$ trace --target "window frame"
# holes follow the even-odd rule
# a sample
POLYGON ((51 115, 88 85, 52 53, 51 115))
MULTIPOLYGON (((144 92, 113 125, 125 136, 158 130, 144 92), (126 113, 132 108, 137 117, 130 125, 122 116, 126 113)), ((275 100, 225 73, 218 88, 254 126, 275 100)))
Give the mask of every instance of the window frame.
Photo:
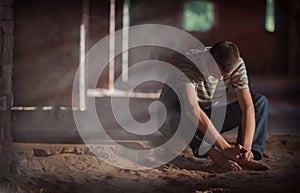
POLYGON ((216 24, 216 6, 214 2, 215 1, 207 0, 186 0, 188 1, 184 1, 182 7, 182 29, 189 32, 207 32, 212 30, 216 24), (211 11, 212 16, 211 23, 208 28, 204 29, 195 29, 189 30, 191 29, 186 28, 185 23, 185 17, 186 3, 196 2, 207 3, 212 6, 211 11))

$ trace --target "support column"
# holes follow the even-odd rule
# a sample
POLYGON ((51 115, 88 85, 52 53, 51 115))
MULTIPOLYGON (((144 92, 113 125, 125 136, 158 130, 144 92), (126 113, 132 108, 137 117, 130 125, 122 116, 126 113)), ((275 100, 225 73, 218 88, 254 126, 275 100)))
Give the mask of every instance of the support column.
POLYGON ((110 36, 109 41, 109 60, 110 58, 109 67, 109 89, 112 90, 114 89, 114 80, 115 62, 115 58, 114 60, 115 52, 115 34, 114 36, 115 30, 115 0, 110 0, 110 14, 109 31, 110 36))
POLYGON ((12 162, 11 155, 12 144, 11 129, 11 116, 12 96, 13 98, 12 89, 13 60, 14 37, 13 36, 14 27, 13 14, 13 7, 12 9, 13 0, 0 0, 0 178, 8 176, 11 174, 11 166, 12 162))

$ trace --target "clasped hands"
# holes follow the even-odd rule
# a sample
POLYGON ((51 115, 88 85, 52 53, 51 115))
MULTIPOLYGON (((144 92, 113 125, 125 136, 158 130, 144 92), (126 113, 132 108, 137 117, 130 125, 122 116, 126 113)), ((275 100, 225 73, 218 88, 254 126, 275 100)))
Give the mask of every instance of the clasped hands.
POLYGON ((253 152, 252 154, 251 150, 246 149, 245 147, 239 144, 237 146, 224 149, 223 151, 222 149, 222 154, 227 158, 237 162, 238 163, 239 163, 252 160, 254 157, 253 152))
MULTIPOLYGON (((266 165, 262 163, 258 162, 253 159, 254 157, 253 152, 252 154, 251 150, 246 149, 245 147, 239 144, 237 146, 228 148, 223 150, 222 153, 226 158, 235 162, 239 165, 242 166, 258 171, 264 171, 269 169, 270 168, 266 165)), ((238 167, 236 168, 240 169, 242 168, 238 167)))

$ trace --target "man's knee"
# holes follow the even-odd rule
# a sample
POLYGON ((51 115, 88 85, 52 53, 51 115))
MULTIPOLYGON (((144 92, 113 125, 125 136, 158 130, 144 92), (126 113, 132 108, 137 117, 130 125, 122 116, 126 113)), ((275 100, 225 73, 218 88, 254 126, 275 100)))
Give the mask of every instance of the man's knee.
POLYGON ((269 102, 268 101, 267 97, 261 94, 252 94, 253 101, 255 108, 263 108, 267 109, 268 107, 269 102))

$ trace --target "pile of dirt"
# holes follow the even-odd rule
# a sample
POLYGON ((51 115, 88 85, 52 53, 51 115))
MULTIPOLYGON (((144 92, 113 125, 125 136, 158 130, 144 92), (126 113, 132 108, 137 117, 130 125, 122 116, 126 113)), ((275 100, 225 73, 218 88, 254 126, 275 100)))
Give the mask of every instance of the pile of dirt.
POLYGON ((9 193, 13 192, 20 193, 94 193, 104 192, 108 193, 123 192, 121 193, 141 192, 188 193, 211 192, 300 192, 299 184, 300 174, 300 137, 285 135, 277 135, 273 136, 268 136, 265 149, 266 154, 262 161, 271 168, 266 171, 252 171, 247 169, 240 172, 225 171, 215 166, 209 158, 194 158, 189 147, 177 157, 169 163, 157 168, 137 171, 117 168, 110 165, 94 156, 90 151, 82 145, 65 145, 25 144, 14 144, 14 150, 15 176, 0 183, 0 193, 9 193))

